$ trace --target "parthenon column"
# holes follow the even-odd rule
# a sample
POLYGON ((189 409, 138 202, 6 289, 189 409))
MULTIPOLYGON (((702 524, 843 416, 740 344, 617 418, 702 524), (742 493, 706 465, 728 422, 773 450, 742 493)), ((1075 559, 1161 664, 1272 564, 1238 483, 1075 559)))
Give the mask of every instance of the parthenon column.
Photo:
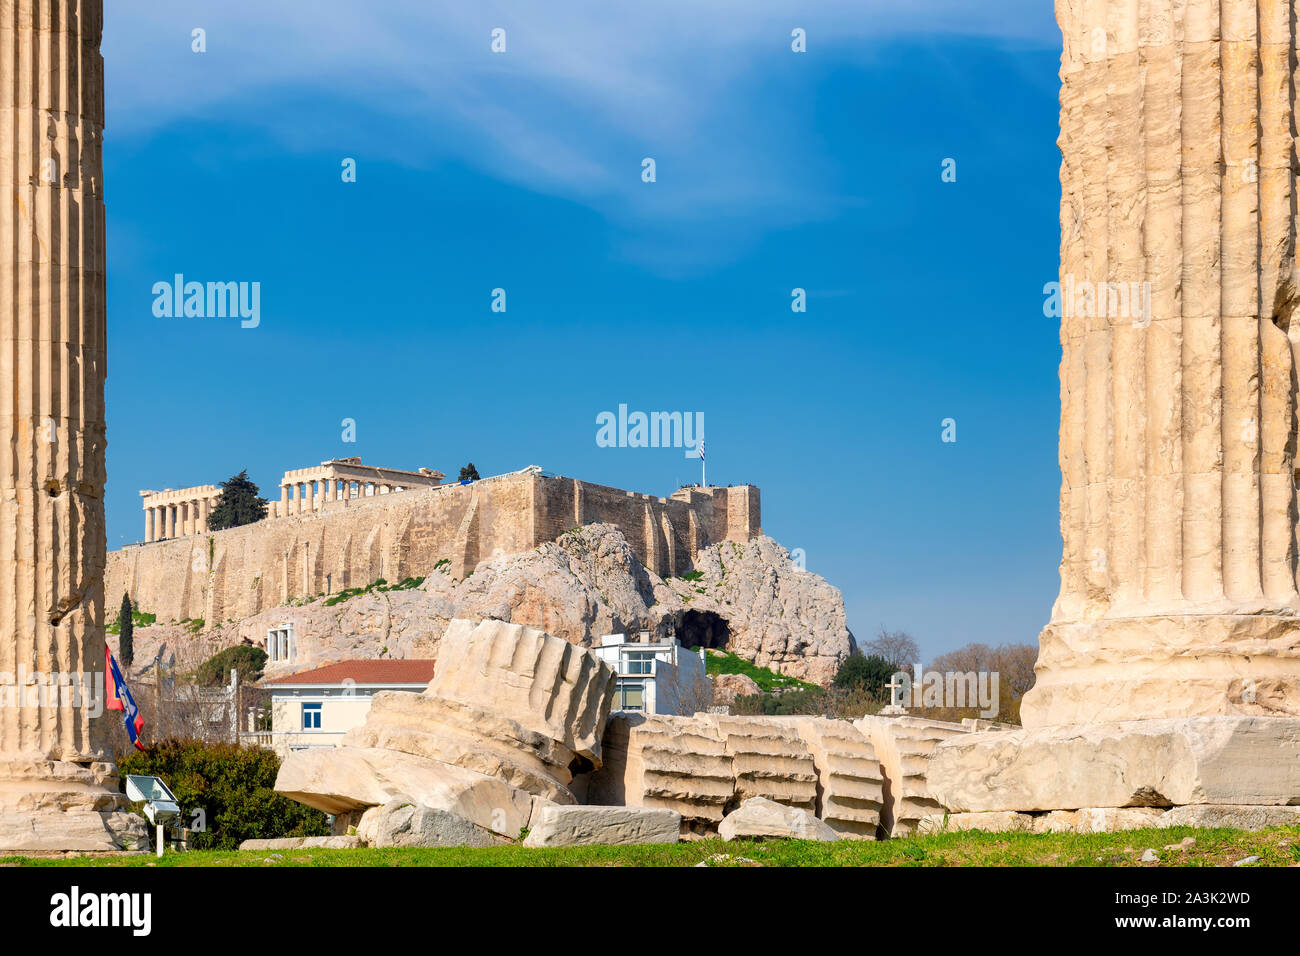
POLYGON ((1190 0, 1187 5, 1143 0, 1059 0, 1057 8, 1065 43, 1061 69, 1061 343, 1061 529, 1064 540, 1060 595, 1041 641, 1038 683, 1022 708, 1026 725, 1188 714, 1300 714, 1300 599, 1297 595, 1295 460, 1295 281, 1293 24, 1288 0, 1190 0))
POLYGON ((145 522, 144 541, 147 543, 154 541, 154 510, 151 508, 145 508, 145 522))
POLYGON ((143 821, 127 813, 105 745, 107 733, 123 733, 111 712, 99 718, 84 691, 103 686, 104 648, 105 324, 104 210, 102 192, 103 68, 101 56, 102 0, 5 0, 0 5, 0 184, 7 194, 0 206, 0 335, 0 680, 12 682, 15 706, 0 707, 0 849, 32 851, 114 850, 144 838, 143 821), (71 677, 81 694, 37 698, 37 686, 18 674, 71 677))

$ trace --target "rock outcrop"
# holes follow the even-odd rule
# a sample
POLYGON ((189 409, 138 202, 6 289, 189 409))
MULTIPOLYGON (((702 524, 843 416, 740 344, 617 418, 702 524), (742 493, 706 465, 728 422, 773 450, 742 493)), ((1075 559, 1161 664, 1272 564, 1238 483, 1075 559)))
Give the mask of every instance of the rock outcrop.
POLYGON ((799 569, 776 542, 764 537, 743 545, 724 542, 701 551, 698 562, 699 580, 658 577, 643 566, 619 530, 612 525, 592 524, 562 535, 558 540, 521 554, 495 556, 481 563, 463 580, 452 579, 446 566, 428 575, 416 589, 373 590, 329 604, 329 598, 270 609, 238 623, 162 624, 135 629, 136 660, 149 660, 162 642, 193 664, 217 650, 246 641, 261 645, 269 628, 292 625, 297 656, 290 662, 269 665, 268 676, 347 658, 439 658, 444 633, 451 619, 496 619, 536 628, 580 646, 589 646, 604 634, 647 630, 660 639, 672 631, 685 642, 707 621, 726 648, 753 662, 803 680, 827 682, 856 645, 846 625, 842 596, 821 577, 799 569))
POLYGON ((718 674, 712 678, 713 684, 713 704, 731 706, 739 696, 754 696, 761 693, 761 688, 753 679, 743 674, 718 674))
POLYGON ((857 645, 847 626, 841 592, 819 576, 802 569, 792 561, 787 550, 770 537, 762 536, 746 543, 724 542, 701 551, 694 564, 700 579, 670 578, 654 590, 661 619, 672 618, 680 633, 690 612, 697 616, 714 614, 726 622, 728 633, 726 649, 758 665, 806 681, 827 684, 857 645))

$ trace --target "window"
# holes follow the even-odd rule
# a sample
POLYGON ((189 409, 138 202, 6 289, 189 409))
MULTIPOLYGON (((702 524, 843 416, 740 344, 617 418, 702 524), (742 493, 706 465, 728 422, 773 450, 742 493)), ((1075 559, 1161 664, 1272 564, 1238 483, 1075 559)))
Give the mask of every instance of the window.
POLYGON ((285 627, 269 629, 267 635, 266 650, 269 662, 278 662, 293 660, 294 643, 292 639, 292 626, 285 627))
POLYGON ((626 674, 647 675, 654 673, 655 652, 634 651, 626 653, 625 662, 626 674))
POLYGON ((322 704, 318 702, 302 704, 302 726, 303 730, 320 730, 322 718, 322 704))
POLYGON ((645 684, 641 681, 631 681, 619 680, 617 684, 615 705, 613 709, 625 711, 645 711, 645 684))

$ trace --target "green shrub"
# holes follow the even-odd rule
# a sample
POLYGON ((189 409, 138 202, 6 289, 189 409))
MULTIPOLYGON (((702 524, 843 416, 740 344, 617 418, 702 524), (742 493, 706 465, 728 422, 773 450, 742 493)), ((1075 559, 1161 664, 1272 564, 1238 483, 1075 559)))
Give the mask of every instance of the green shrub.
POLYGON ((868 691, 878 694, 886 694, 885 688, 892 676, 899 669, 892 665, 882 657, 876 655, 866 656, 855 654, 842 663, 834 679, 834 685, 845 690, 864 685, 868 691))
POLYGON ((191 740, 166 740, 146 751, 130 753, 120 761, 119 770, 123 778, 129 774, 159 776, 177 797, 185 827, 192 826, 195 810, 202 810, 207 830, 193 834, 190 845, 198 849, 235 849, 245 839, 329 835, 327 815, 277 794, 273 788, 280 762, 274 752, 259 748, 244 748, 231 744, 208 744, 191 740))
POLYGON ((205 687, 215 687, 224 686, 229 678, 229 673, 232 668, 237 671, 241 683, 249 683, 261 678, 267 659, 267 653, 261 648, 249 645, 239 645, 221 650, 199 666, 194 675, 195 684, 205 687))
MULTIPOLYGON (((134 627, 147 627, 156 623, 157 619, 157 614, 139 611, 137 606, 131 611, 131 617, 134 627)), ((116 635, 120 635, 121 625, 121 615, 119 611, 118 617, 105 628, 108 632, 116 635)))
MULTIPOLYGON (((368 586, 345 589, 325 599, 324 605, 332 607, 348 599, 375 591, 384 592, 416 589, 425 581, 424 577, 412 577, 408 576, 398 583, 391 585, 383 578, 378 579, 368 586)), ((450 563, 446 558, 435 566, 435 570, 441 569, 444 563, 450 563)))

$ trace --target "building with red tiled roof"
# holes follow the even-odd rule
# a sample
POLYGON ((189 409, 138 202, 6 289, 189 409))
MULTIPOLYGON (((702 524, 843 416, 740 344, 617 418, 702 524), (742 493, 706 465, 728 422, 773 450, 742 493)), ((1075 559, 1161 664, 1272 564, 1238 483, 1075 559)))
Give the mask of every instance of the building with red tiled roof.
POLYGON ((305 686, 324 687, 341 685, 349 681, 356 685, 382 685, 386 687, 394 685, 417 685, 426 686, 433 677, 435 661, 431 659, 370 659, 366 660, 347 660, 334 662, 309 670, 295 673, 264 682, 264 687, 293 686, 305 686))
POLYGON ((271 730, 254 733, 257 742, 274 750, 282 756, 294 750, 338 745, 347 731, 364 723, 374 695, 380 692, 423 692, 434 675, 435 661, 428 659, 395 660, 389 659, 342 660, 266 681, 262 685, 271 692, 271 730))

